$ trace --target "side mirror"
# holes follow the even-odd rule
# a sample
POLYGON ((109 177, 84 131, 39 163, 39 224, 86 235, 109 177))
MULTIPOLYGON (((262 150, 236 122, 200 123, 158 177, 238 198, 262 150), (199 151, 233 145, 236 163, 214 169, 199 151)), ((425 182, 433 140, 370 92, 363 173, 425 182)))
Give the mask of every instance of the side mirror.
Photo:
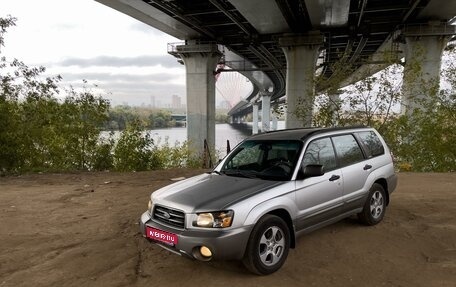
POLYGON ((313 164, 309 164, 311 165, 302 166, 301 169, 302 178, 304 178, 315 177, 324 175, 324 169, 323 165, 313 164))

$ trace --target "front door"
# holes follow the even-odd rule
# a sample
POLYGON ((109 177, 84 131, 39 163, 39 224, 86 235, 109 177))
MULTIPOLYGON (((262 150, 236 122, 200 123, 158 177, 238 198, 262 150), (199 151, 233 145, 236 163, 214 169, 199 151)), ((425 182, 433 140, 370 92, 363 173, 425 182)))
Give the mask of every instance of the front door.
POLYGON ((304 155, 302 163, 303 166, 310 164, 321 164, 324 168, 325 174, 321 176, 308 178, 296 181, 296 198, 299 211, 296 223, 297 232, 319 223, 323 222, 340 214, 343 203, 343 177, 340 169, 337 168, 336 158, 331 138, 327 137, 325 138, 317 139, 309 143, 304 155))

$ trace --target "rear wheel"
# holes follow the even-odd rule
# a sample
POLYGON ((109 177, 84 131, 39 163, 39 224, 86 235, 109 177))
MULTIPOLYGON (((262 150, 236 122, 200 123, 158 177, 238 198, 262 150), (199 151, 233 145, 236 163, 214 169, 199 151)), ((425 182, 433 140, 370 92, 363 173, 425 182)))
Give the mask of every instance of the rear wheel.
POLYGON ((377 183, 374 183, 370 190, 368 197, 366 201, 362 212, 358 214, 358 217, 362 223, 372 226, 377 224, 382 221, 386 210, 386 195, 383 186, 377 183))
POLYGON ((265 275, 270 274, 278 270, 284 263, 287 257, 290 245, 290 232, 287 225, 284 220, 276 216, 268 214, 261 218, 255 226, 251 233, 244 257, 243 262, 247 269, 254 273, 261 275, 265 275))

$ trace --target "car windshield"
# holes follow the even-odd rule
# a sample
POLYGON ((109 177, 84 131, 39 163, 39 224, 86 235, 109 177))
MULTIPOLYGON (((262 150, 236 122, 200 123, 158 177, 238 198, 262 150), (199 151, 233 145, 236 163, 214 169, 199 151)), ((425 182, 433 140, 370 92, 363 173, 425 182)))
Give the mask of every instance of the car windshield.
POLYGON ((253 178, 258 178, 270 180, 290 180, 296 164, 302 145, 302 141, 290 140, 273 140, 269 141, 261 140, 247 140, 239 145, 230 155, 219 172, 229 176, 253 178))

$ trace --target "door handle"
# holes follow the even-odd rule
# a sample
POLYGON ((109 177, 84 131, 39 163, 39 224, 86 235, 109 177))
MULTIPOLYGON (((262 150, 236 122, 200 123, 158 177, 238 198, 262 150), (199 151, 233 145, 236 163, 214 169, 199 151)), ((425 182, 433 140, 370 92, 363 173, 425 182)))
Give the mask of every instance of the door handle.
POLYGON ((338 175, 332 175, 329 179, 329 181, 334 181, 339 179, 341 177, 338 175))
POLYGON ((372 165, 366 164, 363 169, 366 170, 368 170, 372 168, 372 165))

